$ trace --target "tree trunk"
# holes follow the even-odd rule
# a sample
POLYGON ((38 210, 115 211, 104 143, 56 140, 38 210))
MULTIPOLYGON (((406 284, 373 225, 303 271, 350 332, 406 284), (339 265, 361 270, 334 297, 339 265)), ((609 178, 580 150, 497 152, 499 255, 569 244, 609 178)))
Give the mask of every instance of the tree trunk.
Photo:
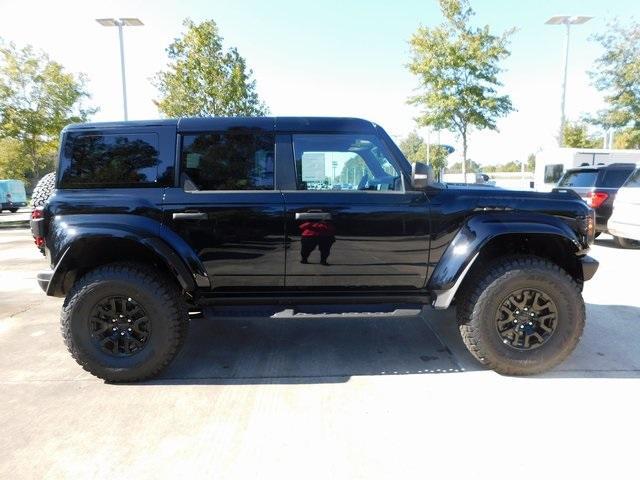
POLYGON ((462 170, 464 182, 466 185, 467 181, 466 175, 467 171, 467 138, 466 131, 462 133, 463 147, 463 153, 462 170))

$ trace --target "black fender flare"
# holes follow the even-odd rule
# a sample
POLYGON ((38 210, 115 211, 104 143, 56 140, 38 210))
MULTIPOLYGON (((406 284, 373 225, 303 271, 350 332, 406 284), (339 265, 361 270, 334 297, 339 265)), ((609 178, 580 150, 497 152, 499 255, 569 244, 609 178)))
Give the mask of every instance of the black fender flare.
MULTIPOLYGON (((55 263, 46 292, 49 296, 63 296, 65 292, 65 279, 67 272, 80 268, 86 263, 83 259, 83 255, 91 255, 98 248, 117 249, 119 247, 134 246, 142 249, 162 263, 177 280, 184 291, 193 292, 199 288, 210 288, 210 282, 205 269, 194 251, 180 237, 149 218, 140 217, 134 218, 130 215, 103 216, 98 223, 96 216, 74 215, 67 219, 59 218, 54 224, 55 226, 48 236, 52 241, 54 236, 56 243, 59 247, 58 258, 52 259, 55 263)), ((111 251, 111 256, 117 257, 117 252, 111 251)))
POLYGON ((566 222, 556 217, 543 214, 520 213, 511 211, 500 213, 481 213, 469 218, 458 231, 453 240, 444 252, 428 282, 427 287, 429 291, 433 292, 435 299, 432 305, 438 309, 448 308, 462 282, 482 250, 489 242, 503 235, 551 235, 561 238, 569 243, 574 249, 574 253, 580 252, 583 248, 577 235, 566 222))

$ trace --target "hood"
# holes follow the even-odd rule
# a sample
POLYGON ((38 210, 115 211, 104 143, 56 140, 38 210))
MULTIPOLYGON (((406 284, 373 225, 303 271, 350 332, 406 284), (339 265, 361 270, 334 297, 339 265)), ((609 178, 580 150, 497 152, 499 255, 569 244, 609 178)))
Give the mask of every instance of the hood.
POLYGON ((583 217, 589 215, 591 209, 586 204, 575 192, 569 191, 541 192, 509 190, 494 188, 456 187, 442 190, 437 196, 437 202, 442 201, 443 206, 450 204, 467 211, 527 211, 571 218, 583 217))

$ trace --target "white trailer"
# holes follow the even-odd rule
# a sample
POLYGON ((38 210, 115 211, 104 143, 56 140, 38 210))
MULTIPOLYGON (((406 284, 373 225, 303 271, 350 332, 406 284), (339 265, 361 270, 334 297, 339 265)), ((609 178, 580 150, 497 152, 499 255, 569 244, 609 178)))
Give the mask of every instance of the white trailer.
POLYGON ((539 191, 549 191, 555 187, 562 174, 568 169, 581 166, 602 165, 606 165, 614 163, 636 163, 640 162, 640 150, 565 148, 554 148, 544 150, 536 154, 536 160, 534 182, 534 188, 539 191))

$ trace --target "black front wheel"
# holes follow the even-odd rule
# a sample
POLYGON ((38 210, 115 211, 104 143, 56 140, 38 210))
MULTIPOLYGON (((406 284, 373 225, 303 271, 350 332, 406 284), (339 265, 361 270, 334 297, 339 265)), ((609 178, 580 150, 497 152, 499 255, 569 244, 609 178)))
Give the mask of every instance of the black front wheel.
POLYGON ((186 306, 176 286, 158 272, 145 266, 134 264, 113 264, 100 267, 84 275, 74 286, 65 299, 61 318, 62 332, 68 348, 75 360, 86 370, 98 377, 113 382, 138 381, 155 376, 172 361, 184 342, 188 325, 188 316, 186 306))
POLYGON ((521 255, 498 259, 481 269, 465 282, 459 298, 457 315, 463 341, 472 355, 482 363, 500 373, 510 375, 527 375, 545 372, 562 362, 574 349, 582 334, 585 321, 585 307, 578 284, 560 267, 544 259, 533 256, 521 255))

